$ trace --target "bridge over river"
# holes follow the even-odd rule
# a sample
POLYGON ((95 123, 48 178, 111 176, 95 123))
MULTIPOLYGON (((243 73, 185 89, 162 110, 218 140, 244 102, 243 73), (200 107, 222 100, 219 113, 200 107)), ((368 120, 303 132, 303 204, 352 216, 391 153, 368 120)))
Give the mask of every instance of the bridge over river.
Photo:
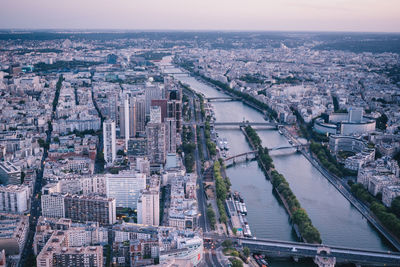
MULTIPOLYGON (((238 162, 250 160, 255 159, 259 151, 255 150, 254 151, 250 151, 230 156, 229 156, 225 158, 224 159, 225 164, 228 165, 234 164, 238 162)), ((287 150, 291 150, 291 153, 299 151, 303 148, 308 147, 308 144, 300 144, 298 145, 285 146, 281 146, 270 148, 268 148, 268 151, 272 152, 273 151, 287 150)))
POLYGON ((296 259, 303 258, 313 258, 316 264, 318 264, 327 260, 331 262, 352 263, 356 264, 380 266, 400 266, 400 253, 394 252, 386 252, 336 246, 321 244, 311 244, 298 242, 282 241, 267 239, 236 238, 234 237, 230 238, 225 236, 215 235, 206 233, 204 238, 208 238, 221 241, 228 239, 235 241, 243 247, 247 247, 254 253, 260 253, 277 257, 292 257, 296 259))

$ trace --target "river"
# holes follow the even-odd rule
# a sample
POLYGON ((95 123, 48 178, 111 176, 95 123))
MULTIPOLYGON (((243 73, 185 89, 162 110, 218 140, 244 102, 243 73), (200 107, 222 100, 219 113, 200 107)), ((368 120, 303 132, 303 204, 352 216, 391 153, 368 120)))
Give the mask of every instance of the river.
MULTIPOLYGON (((304 156, 298 153, 289 153, 282 151, 271 152, 276 169, 285 176, 302 206, 307 212, 313 223, 320 232, 324 244, 366 249, 386 251, 391 249, 390 245, 336 189, 304 156)), ((296 241, 289 220, 288 215, 273 193, 271 183, 267 180, 256 161, 240 163, 228 168, 227 173, 231 181, 233 190, 239 191, 244 198, 248 209, 248 220, 253 235, 260 238, 265 238, 296 241)), ((227 122, 248 120, 253 122, 264 121, 262 114, 239 101, 230 102, 213 102, 216 121, 227 122)), ((229 154, 232 155, 251 150, 244 136, 239 129, 225 128, 218 128, 219 137, 226 137, 230 147, 229 154)), ((201 82, 190 76, 175 75, 175 78, 188 85, 194 90, 202 93, 207 97, 214 97, 227 96, 222 92, 217 90, 213 87, 201 82)), ((271 148, 288 144, 287 139, 275 130, 257 130, 264 146, 271 148)), ((179 72, 179 69, 173 68, 165 72, 179 72)), ((273 264, 273 266, 292 266, 290 265, 279 265, 273 264)))

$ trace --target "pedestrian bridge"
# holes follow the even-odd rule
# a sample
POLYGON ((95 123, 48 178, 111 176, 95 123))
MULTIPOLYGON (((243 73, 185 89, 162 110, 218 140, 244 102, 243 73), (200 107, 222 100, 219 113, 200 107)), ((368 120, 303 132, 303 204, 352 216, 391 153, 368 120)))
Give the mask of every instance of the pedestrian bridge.
POLYGON ((311 244, 298 242, 282 241, 268 239, 232 238, 224 236, 209 234, 205 234, 205 238, 220 240, 230 239, 237 242, 244 247, 248 247, 253 253, 261 253, 272 256, 279 257, 308 258, 313 258, 318 265, 318 260, 324 259, 331 259, 336 262, 345 262, 363 265, 400 266, 400 253, 388 251, 374 251, 370 250, 320 244, 311 244))

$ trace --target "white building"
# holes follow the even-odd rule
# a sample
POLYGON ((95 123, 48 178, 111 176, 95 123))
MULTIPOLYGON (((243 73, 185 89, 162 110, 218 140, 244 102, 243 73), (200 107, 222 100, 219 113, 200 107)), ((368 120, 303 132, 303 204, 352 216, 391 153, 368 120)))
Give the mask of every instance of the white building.
POLYGON ((63 194, 56 193, 52 194, 42 195, 41 199, 42 215, 45 217, 60 218, 65 217, 65 209, 64 198, 63 194))
POLYGON ((138 223, 148 225, 158 226, 160 222, 159 214, 160 212, 159 202, 160 198, 160 181, 159 177, 152 177, 151 180, 150 185, 148 189, 142 191, 137 204, 138 223))
POLYGON ((28 210, 29 188, 25 185, 9 185, 7 186, 0 186, 0 211, 3 212, 18 213, 22 213, 28 210))
POLYGON ((111 164, 115 161, 116 157, 116 126, 114 121, 108 120, 103 123, 103 139, 104 155, 104 159, 107 164, 111 164))
POLYGON ((382 201, 385 206, 390 207, 392 202, 396 197, 400 196, 400 185, 390 185, 392 186, 387 186, 383 188, 382 193, 382 201))
POLYGON ((116 207, 126 207, 136 209, 137 205, 137 201, 141 190, 145 189, 146 185, 146 175, 142 173, 138 173, 131 171, 123 171, 118 174, 106 174, 106 191, 107 197, 116 199, 116 207))

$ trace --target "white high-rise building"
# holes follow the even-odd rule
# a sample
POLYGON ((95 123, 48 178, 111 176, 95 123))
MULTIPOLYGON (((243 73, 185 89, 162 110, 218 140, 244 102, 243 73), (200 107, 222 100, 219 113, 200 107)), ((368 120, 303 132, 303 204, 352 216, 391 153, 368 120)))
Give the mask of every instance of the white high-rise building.
POLYGON ((130 135, 130 131, 129 108, 129 95, 125 95, 124 102, 124 128, 125 144, 125 148, 128 149, 128 142, 130 135))
POLYGON ((9 185, 7 186, 0 186, 0 211, 3 212, 18 213, 22 213, 28 210, 29 188, 25 185, 9 185))
POLYGON ((122 171, 118 174, 106 174, 106 191, 107 197, 116 199, 116 207, 125 207, 129 208, 136 209, 137 205, 137 201, 140 195, 140 191, 146 188, 146 175, 142 173, 138 173, 133 171, 122 171))
POLYGON ((163 123, 148 123, 146 128, 147 144, 148 156, 151 163, 165 164, 166 154, 166 125, 163 123))
POLYGON ((139 133, 143 134, 145 133, 146 113, 146 105, 145 96, 141 95, 136 97, 136 104, 135 102, 136 110, 136 115, 135 119, 136 123, 135 128, 136 132, 139 133))
POLYGON ((176 121, 175 118, 165 118, 166 132, 166 149, 167 153, 176 153, 177 139, 176 121))
POLYGON ((107 164, 111 164, 115 161, 116 157, 116 128, 115 121, 109 120, 108 120, 103 123, 103 141, 104 159, 107 164))
POLYGON ((144 190, 141 194, 140 198, 138 199, 137 208, 137 213, 138 223, 141 224, 149 225, 158 226, 160 222, 159 209, 159 191, 149 190, 144 190))
POLYGON ((150 174, 150 162, 147 158, 137 157, 136 160, 136 164, 135 168, 139 173, 143 173, 149 176, 150 174))
POLYGON ((163 87, 157 86, 150 84, 146 84, 145 92, 146 108, 146 114, 150 114, 151 99, 152 100, 163 99, 163 87))
POLYGON ((142 191, 137 204, 137 213, 138 223, 141 224, 157 226, 160 224, 160 208, 159 204, 160 198, 160 178, 157 176, 152 176, 150 179, 150 184, 148 188, 142 191))

